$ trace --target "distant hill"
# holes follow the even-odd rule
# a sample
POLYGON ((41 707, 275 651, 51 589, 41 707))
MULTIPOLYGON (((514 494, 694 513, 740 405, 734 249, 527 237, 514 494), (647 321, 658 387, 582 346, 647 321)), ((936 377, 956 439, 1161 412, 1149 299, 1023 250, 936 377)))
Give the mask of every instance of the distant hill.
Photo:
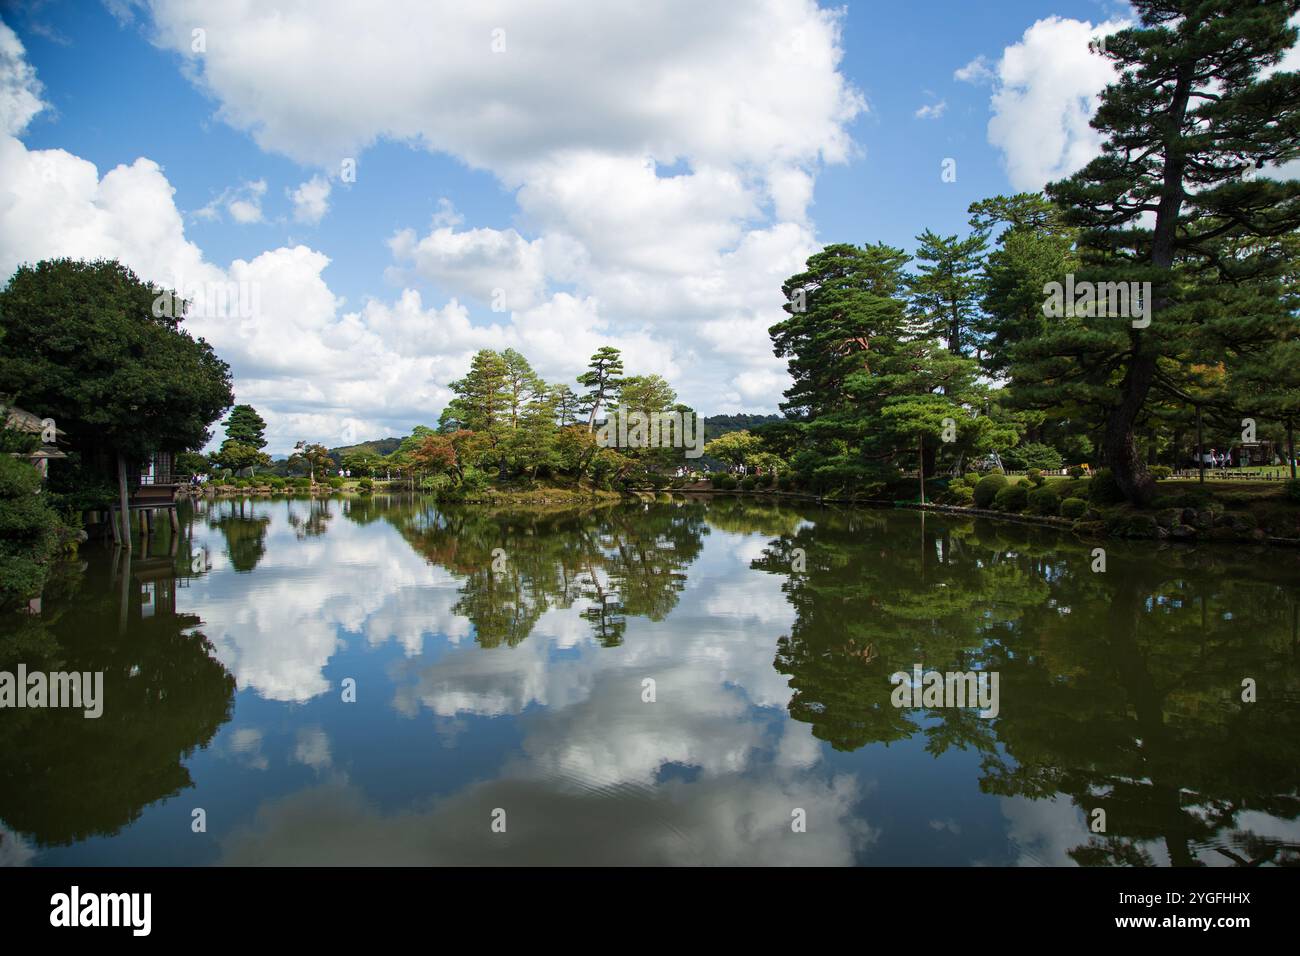
POLYGON ((738 414, 708 416, 704 418, 706 440, 712 440, 728 433, 743 430, 750 430, 759 425, 764 423, 783 420, 783 416, 772 414, 758 414, 736 413, 738 414))
POLYGON ((359 452, 368 452, 383 456, 390 454, 398 448, 403 438, 398 437, 388 437, 346 446, 341 446, 329 449, 328 454, 336 465, 340 464, 343 456, 359 452))

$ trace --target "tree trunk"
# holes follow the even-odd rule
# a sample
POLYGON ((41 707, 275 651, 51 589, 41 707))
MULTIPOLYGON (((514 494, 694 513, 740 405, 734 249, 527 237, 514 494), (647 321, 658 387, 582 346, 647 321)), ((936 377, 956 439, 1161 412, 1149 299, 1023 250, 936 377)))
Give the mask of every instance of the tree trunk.
MULTIPOLYGON (((1140 505, 1149 503, 1154 493, 1154 482, 1145 468, 1135 442, 1134 426, 1150 392, 1156 369, 1156 356, 1142 352, 1142 332, 1130 329, 1132 351, 1121 387, 1120 401, 1108 413, 1102 454, 1129 503, 1140 505)), ((1179 140, 1191 93, 1194 64, 1189 63, 1179 67, 1170 106, 1164 122, 1168 131, 1164 146, 1164 164, 1160 194, 1152 236, 1150 264, 1169 273, 1172 268, 1176 249, 1176 235, 1184 192, 1183 178, 1187 160, 1179 140)), ((1159 321, 1167 303, 1167 296, 1153 288, 1152 321, 1159 321)))
POLYGON ((1152 356, 1136 355, 1131 359, 1121 386, 1121 399, 1108 413, 1103 449, 1105 463, 1110 469, 1127 500, 1135 504, 1144 504, 1150 501, 1154 491, 1154 483, 1144 465, 1135 440, 1134 426, 1150 392, 1156 368, 1156 359, 1152 356))
POLYGON ((920 503, 924 505, 926 503, 925 498, 925 453, 924 436, 923 434, 918 437, 919 457, 920 503))

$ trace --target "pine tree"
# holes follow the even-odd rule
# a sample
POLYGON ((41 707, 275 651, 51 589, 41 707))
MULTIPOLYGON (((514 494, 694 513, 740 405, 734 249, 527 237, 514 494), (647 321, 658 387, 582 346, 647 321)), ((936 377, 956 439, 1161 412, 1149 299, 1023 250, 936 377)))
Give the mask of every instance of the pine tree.
POLYGON ((940 236, 927 229, 917 239, 919 243, 915 258, 919 265, 916 274, 909 279, 913 317, 928 334, 943 337, 951 354, 965 356, 979 348, 978 332, 979 325, 980 272, 987 247, 987 232, 977 229, 964 240, 955 236, 940 236))
POLYGON ((534 371, 527 359, 520 353, 513 349, 506 349, 501 355, 505 368, 505 387, 509 408, 509 417, 511 428, 518 428, 521 411, 546 390, 546 385, 534 371))
POLYGON ((1273 313, 1274 323, 1264 324, 1256 341, 1238 350, 1228 361, 1226 390, 1243 415, 1279 425, 1291 478, 1297 478, 1295 435, 1300 426, 1300 318, 1300 233, 1293 233, 1265 243, 1253 243, 1241 258, 1267 260, 1252 271, 1266 275, 1264 296, 1279 306, 1273 313))
MULTIPOLYGON (((1134 436, 1154 388, 1178 393, 1177 368, 1198 357, 1197 350, 1238 332, 1250 334, 1251 319, 1243 318, 1239 330, 1228 327, 1233 315, 1250 315, 1230 305, 1227 315, 1205 309, 1208 269, 1224 276, 1233 270, 1216 257, 1224 237, 1276 236, 1293 230, 1300 221, 1300 183, 1253 178, 1254 170, 1300 156, 1300 74, 1280 71, 1261 79, 1261 71, 1276 65, 1297 37, 1288 20, 1300 10, 1300 0, 1134 0, 1142 25, 1109 36, 1103 53, 1119 66, 1119 78, 1103 92, 1092 126, 1106 135, 1102 155, 1071 177, 1048 187, 1048 195, 1066 208, 1067 223, 1080 227, 1084 281, 1151 282, 1150 303, 1144 300, 1142 321, 1095 313, 1041 337, 1031 351, 1035 360, 1070 356, 1070 365, 1056 364, 1058 376, 1043 379, 1048 389, 1081 383, 1107 409, 1102 455, 1128 500, 1145 503, 1155 490, 1134 436), (1203 335, 1210 324, 1218 324, 1211 336, 1203 335)), ((1217 307, 1231 300, 1225 288, 1217 307)))
POLYGON ((1043 334, 1047 321, 1043 311, 1043 287, 1078 266, 1072 251, 1078 232, 1063 223, 1060 209, 1040 194, 1022 193, 1008 197, 999 196, 970 205, 971 227, 986 233, 1001 229, 992 252, 988 254, 979 283, 981 313, 978 328, 982 351, 982 365, 991 375, 1004 375, 1011 364, 1014 344, 1043 334))
POLYGON ((588 431, 593 431, 597 414, 602 406, 613 404, 616 400, 623 370, 620 350, 610 346, 603 346, 594 353, 589 363, 588 370, 577 378, 577 382, 588 390, 583 398, 584 406, 589 409, 588 422, 588 431))
POLYGON ((902 250, 881 244, 857 247, 847 244, 832 244, 808 259, 805 271, 790 278, 783 284, 788 318, 770 327, 775 355, 786 359, 793 382, 781 407, 792 418, 808 421, 838 408, 845 400, 845 380, 851 373, 866 368, 906 332, 905 304, 902 297, 907 256, 902 250))
POLYGON ((265 447, 267 443, 264 434, 267 424, 251 405, 241 404, 233 407, 224 424, 227 439, 232 440, 259 450, 265 447))
POLYGON ((457 407, 458 426, 478 433, 486 443, 487 455, 503 472, 506 462, 503 445, 508 436, 511 395, 509 389, 509 368, 503 356, 494 351, 484 349, 475 354, 469 371, 465 378, 452 382, 450 388, 458 395, 453 404, 457 407))
POLYGON ((577 423, 580 412, 580 399, 567 384, 558 384, 550 387, 556 415, 556 423, 560 428, 577 423))

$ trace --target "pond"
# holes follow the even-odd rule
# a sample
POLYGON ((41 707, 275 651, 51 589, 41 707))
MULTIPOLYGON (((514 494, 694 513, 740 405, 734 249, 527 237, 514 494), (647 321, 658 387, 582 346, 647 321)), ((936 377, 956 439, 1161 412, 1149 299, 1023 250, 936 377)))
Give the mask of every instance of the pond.
POLYGON ((1234 865, 1300 862, 1300 552, 1251 546, 1093 545, 1047 529, 893 510, 841 510, 737 498, 514 512, 382 497, 201 502, 129 558, 98 542, 83 547, 84 570, 45 595, 43 614, 0 636, 0 670, 103 672, 103 716, 53 708, 0 711, 0 861, 11 865, 416 864, 1234 865), (918 672, 996 676, 995 709, 942 696, 899 702, 918 672))

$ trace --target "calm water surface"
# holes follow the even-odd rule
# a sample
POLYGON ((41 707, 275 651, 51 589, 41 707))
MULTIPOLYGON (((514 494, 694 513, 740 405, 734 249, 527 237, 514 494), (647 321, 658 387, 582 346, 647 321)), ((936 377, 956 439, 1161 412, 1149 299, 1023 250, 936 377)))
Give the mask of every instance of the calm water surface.
POLYGON ((99 544, 82 549, 87 569, 46 600, 42 618, 0 638, 0 669, 104 671, 106 701, 100 720, 54 709, 0 712, 0 862, 12 864, 304 864, 650 863, 659 864, 1232 865, 1300 862, 1300 553, 1241 546, 1192 549, 1108 544, 1106 572, 1093 572, 1092 546, 1040 529, 890 511, 841 511, 732 499, 515 514, 440 507, 419 498, 201 502, 173 544, 166 533, 127 561, 99 544), (999 715, 986 720, 970 709, 893 707, 889 675, 913 668, 998 672, 999 715), (1257 686, 1257 703, 1241 701, 1245 678, 1257 686), (1105 810, 1105 833, 1091 832, 1094 810, 1105 810), (206 832, 192 832, 195 809, 206 813, 206 832))

